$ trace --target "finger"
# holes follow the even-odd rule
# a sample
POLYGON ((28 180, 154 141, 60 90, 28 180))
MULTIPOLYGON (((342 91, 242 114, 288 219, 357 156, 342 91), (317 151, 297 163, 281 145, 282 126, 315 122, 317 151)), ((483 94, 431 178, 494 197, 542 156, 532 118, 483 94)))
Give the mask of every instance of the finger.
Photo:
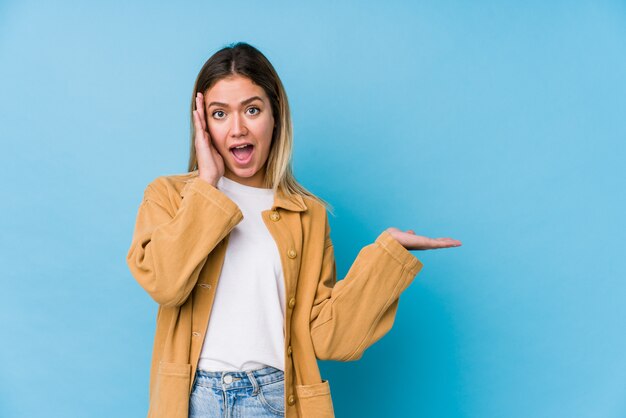
POLYGON ((222 158, 220 154, 215 147, 211 147, 211 152, 213 157, 216 162, 222 161, 222 158))
POLYGON ((198 112, 197 110, 193 110, 192 115, 193 113, 193 120, 196 137, 197 139, 198 134, 201 130, 200 121, 198 116, 198 112))
POLYGON ((204 98, 202 94, 203 93, 198 92, 197 98, 197 102, 196 106, 199 111, 199 113, 200 119, 202 123, 203 129, 207 130, 208 126, 206 121, 204 105, 204 98))
POLYGON ((203 108, 203 102, 201 98, 200 93, 197 93, 195 99, 195 107, 197 112, 202 126, 204 127, 203 108))
POLYGON ((460 241, 452 238, 447 237, 445 238, 438 238, 442 241, 456 243, 460 243, 460 241))
POLYGON ((205 130, 202 127, 201 121, 198 110, 194 110, 193 113, 194 125, 195 131, 197 136, 205 130))
POLYGON ((461 242, 457 240, 450 238, 435 238, 433 240, 437 248, 441 248, 459 246, 461 245, 461 242))
POLYGON ((195 110, 193 111, 193 115, 195 134, 195 142, 200 144, 204 143, 203 139, 206 140, 207 133, 206 132, 202 127, 198 112, 199 111, 195 110))

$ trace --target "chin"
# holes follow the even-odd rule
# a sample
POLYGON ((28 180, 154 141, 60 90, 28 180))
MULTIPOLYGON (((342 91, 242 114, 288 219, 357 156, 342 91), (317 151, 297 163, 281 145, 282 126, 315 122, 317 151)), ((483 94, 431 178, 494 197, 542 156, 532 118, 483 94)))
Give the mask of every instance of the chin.
POLYGON ((232 173, 238 177, 243 178, 248 178, 253 177, 256 173, 256 171, 252 169, 237 169, 235 170, 231 170, 231 174, 232 173))
POLYGON ((258 171, 253 167, 249 167, 251 168, 240 168, 230 169, 230 172, 234 175, 240 178, 250 178, 254 176, 258 171))

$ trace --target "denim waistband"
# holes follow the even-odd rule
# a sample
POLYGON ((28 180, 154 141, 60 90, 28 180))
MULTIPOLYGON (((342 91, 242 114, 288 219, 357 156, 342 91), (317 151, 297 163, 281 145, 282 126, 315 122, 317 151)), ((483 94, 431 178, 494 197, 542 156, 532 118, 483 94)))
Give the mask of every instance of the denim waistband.
POLYGON ((195 383, 201 386, 214 388, 229 389, 253 387, 260 386, 280 381, 284 379, 284 371, 270 366, 247 371, 209 371, 198 369, 196 370, 195 383))

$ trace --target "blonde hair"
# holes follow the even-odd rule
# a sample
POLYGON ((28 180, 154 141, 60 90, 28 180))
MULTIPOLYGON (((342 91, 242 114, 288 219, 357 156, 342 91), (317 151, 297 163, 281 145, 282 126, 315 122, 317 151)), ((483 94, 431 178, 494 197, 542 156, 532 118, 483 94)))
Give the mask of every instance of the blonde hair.
POLYGON ((188 169, 189 173, 197 169, 197 158, 195 148, 195 129, 193 121, 193 112, 195 108, 195 98, 198 92, 205 94, 215 83, 224 78, 236 75, 245 76, 253 82, 263 88, 270 101, 275 124, 270 150, 265 167, 264 184, 265 188, 281 189, 288 197, 297 194, 310 197, 316 200, 332 212, 332 208, 330 204, 309 191, 296 180, 292 171, 291 160, 293 144, 293 128, 287 95, 279 76, 270 62, 259 50, 245 42, 238 42, 220 49, 207 60, 199 72, 194 85, 190 110, 191 142, 188 169))

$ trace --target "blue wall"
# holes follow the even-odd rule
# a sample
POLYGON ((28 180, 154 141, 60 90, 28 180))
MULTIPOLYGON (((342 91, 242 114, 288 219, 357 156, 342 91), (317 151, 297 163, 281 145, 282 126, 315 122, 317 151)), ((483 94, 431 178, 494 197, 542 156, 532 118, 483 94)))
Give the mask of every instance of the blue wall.
POLYGON ((388 226, 415 229, 418 234, 458 238, 463 247, 415 253, 425 267, 402 297, 394 328, 356 363, 321 362, 322 373, 331 382, 337 417, 626 417, 626 244, 626 169, 626 4, 622 2, 423 2, 325 2, 295 6, 295 2, 220 2, 161 4, 119 1, 96 3, 5 1, 0 4, 0 168, 3 180, 0 224, 1 302, 0 307, 0 417, 140 417, 146 413, 149 369, 156 305, 131 277, 125 262, 137 210, 145 185, 158 175, 185 172, 188 154, 189 105, 194 79, 205 60, 225 44, 243 39, 260 48, 275 65, 287 88, 295 123, 294 171, 301 182, 334 205, 337 217, 331 218, 339 274, 345 274, 357 252, 388 226))

